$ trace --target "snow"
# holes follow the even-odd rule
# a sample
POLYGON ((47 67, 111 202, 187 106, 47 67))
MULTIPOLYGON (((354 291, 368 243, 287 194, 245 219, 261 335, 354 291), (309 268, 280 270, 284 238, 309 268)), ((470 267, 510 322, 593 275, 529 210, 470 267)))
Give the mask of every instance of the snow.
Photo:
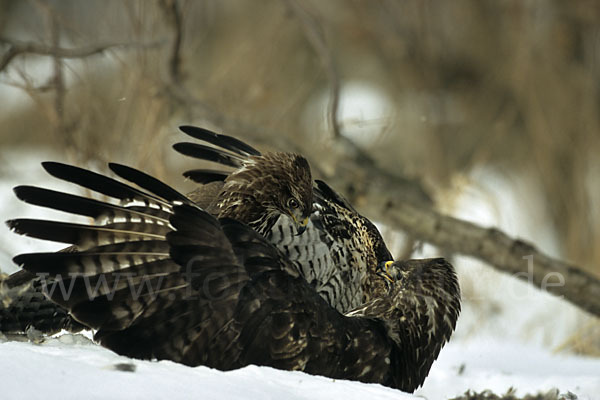
POLYGON ((600 360, 573 355, 553 354, 546 349, 528 344, 498 339, 488 336, 456 342, 453 341, 443 349, 424 384, 423 388, 415 392, 429 399, 439 399, 456 396, 470 389, 478 392, 489 389, 498 394, 506 393, 510 387, 516 388, 518 396, 529 393, 546 392, 557 387, 561 393, 573 392, 580 399, 598 399, 600 394, 600 360), (464 370, 460 373, 460 368, 464 364, 464 370))
POLYGON ((412 399, 410 395, 403 396, 400 392, 377 385, 335 380, 293 371, 283 371, 265 367, 250 366, 237 370, 225 372, 205 367, 191 368, 168 361, 155 362, 132 360, 115 354, 84 339, 79 335, 75 336, 67 334, 57 339, 51 339, 40 346, 22 342, 6 342, 0 344, 0 375, 3 381, 2 392, 9 393, 13 399, 39 397, 41 393, 50 398, 64 398, 115 399, 160 398, 183 399, 195 398, 210 399, 320 399, 343 398, 348 400, 369 398, 384 399, 412 399), (135 372, 126 372, 115 369, 115 365, 120 363, 135 365, 135 372), (64 337, 72 338, 65 343, 64 337))
MULTIPOLYGON (((592 318, 564 301, 464 257, 455 258, 463 292, 463 308, 456 331, 451 341, 441 352, 422 388, 410 395, 378 385, 339 380, 264 367, 250 366, 238 370, 225 372, 203 367, 192 368, 166 361, 157 362, 133 360, 118 355, 93 343, 84 336, 65 334, 36 345, 29 342, 0 340, 0 380, 2 384, 0 398, 20 399, 33 398, 125 398, 280 399, 410 399, 414 398, 441 399, 457 396, 468 390, 480 391, 488 389, 501 395, 514 386, 518 395, 543 392, 556 388, 562 393, 573 392, 580 399, 600 399, 600 359, 552 351, 592 318), (117 364, 133 365, 136 369, 132 372, 116 369, 117 364)), ((10 191, 16 184, 31 184, 73 191, 73 185, 60 183, 44 174, 38 162, 49 159, 61 160, 62 156, 42 151, 37 152, 0 151, 0 220, 21 217, 65 219, 66 214, 54 212, 20 203, 10 191)), ((2 224, 0 236, 11 239, 0 242, 0 270, 9 273, 17 269, 9 259, 20 252, 55 250, 62 246, 11 234, 2 224)), ((509 222, 489 218, 489 213, 476 214, 476 199, 470 199, 470 218, 499 226, 526 238, 528 234, 509 222)), ((434 250, 426 246, 422 255, 433 255, 434 250)), ((547 237, 542 245, 551 247, 553 238, 547 237)), ((523 221, 523 215, 516 215, 514 219, 523 221)))
POLYGON ((2 392, 14 399, 38 398, 42 392, 47 398, 134 399, 140 398, 265 399, 323 399, 342 398, 346 400, 361 399, 444 399, 462 394, 469 389, 479 391, 490 389, 497 393, 505 393, 511 387, 518 388, 517 394, 544 392, 557 387, 561 393, 573 392, 581 399, 597 399, 600 392, 600 360, 573 356, 553 355, 544 349, 490 339, 451 343, 442 351, 423 387, 411 395, 379 385, 332 379, 293 371, 283 371, 265 367, 252 366, 225 372, 204 367, 191 368, 168 361, 157 362, 133 360, 118 355, 93 343, 81 335, 66 334, 56 338, 52 338, 39 345, 26 342, 8 341, 0 344, 0 375, 2 379, 2 392), (135 372, 122 371, 115 367, 119 364, 134 365, 135 372))

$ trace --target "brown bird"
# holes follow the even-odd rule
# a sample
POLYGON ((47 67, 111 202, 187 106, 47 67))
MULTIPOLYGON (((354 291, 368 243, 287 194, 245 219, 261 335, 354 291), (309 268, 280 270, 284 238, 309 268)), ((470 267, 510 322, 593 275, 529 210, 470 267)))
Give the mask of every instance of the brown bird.
MULTIPOLYGON (((294 153, 276 152, 263 155, 252 147, 234 138, 217 134, 201 128, 183 127, 180 128, 207 143, 217 144, 219 148, 189 143, 179 143, 174 147, 202 156, 208 160, 235 167, 233 171, 227 173, 211 170, 192 170, 197 181, 202 173, 203 185, 187 196, 216 217, 229 217, 245 223, 263 234, 267 234, 281 215, 289 216, 285 220, 298 235, 305 230, 312 207, 313 196, 311 170, 305 158, 294 153)), ((52 334, 64 329, 74 332, 81 330, 83 326, 69 316, 65 310, 48 301, 42 292, 39 280, 35 275, 22 270, 10 276, 0 276, 0 332, 11 333, 34 329, 45 334, 52 334)), ((43 163, 44 168, 55 177, 76 183, 94 191, 105 183, 98 175, 82 174, 80 169, 55 163, 43 163)), ((76 251, 78 246, 70 246, 62 252, 76 251)), ((127 169, 121 168, 122 174, 126 175, 127 169)))
MULTIPOLYGON (((244 362, 277 366, 273 361, 249 358, 245 361, 221 360, 227 364, 215 364, 206 360, 190 361, 180 355, 147 355, 151 347, 129 351, 100 338, 110 326, 93 321, 79 311, 99 302, 90 298, 89 288, 104 288, 106 297, 116 290, 139 289, 152 275, 145 266, 154 265, 157 260, 140 257, 139 241, 144 241, 145 256, 162 248, 162 255, 173 248, 168 240, 171 230, 169 209, 180 203, 191 205, 192 201, 217 217, 230 217, 246 223, 279 249, 277 264, 289 274, 304 281, 314 293, 297 303, 316 307, 314 315, 341 316, 330 307, 353 318, 385 315, 394 324, 382 323, 393 337, 405 330, 401 362, 402 388, 417 387, 427 374, 432 363, 452 331, 460 308, 458 288, 452 267, 441 259, 390 264, 391 256, 375 226, 355 211, 350 204, 320 180, 313 183, 307 161, 301 156, 288 153, 261 153, 237 139, 192 127, 181 127, 184 132, 215 147, 192 143, 175 144, 176 150, 188 155, 232 167, 232 171, 192 170, 184 174, 203 185, 187 196, 183 196, 159 181, 133 169, 115 164, 109 165, 115 173, 150 192, 146 193, 95 173, 57 163, 43 163, 50 174, 120 200, 118 206, 37 188, 23 187, 14 189, 18 196, 27 202, 93 217, 98 226, 86 227, 45 221, 17 220, 9 223, 18 232, 37 237, 75 244, 70 249, 73 253, 47 257, 43 254, 16 257, 15 262, 38 260, 37 270, 47 279, 34 281, 37 290, 20 291, 20 295, 28 300, 27 306, 17 314, 0 311, 0 328, 13 327, 24 329, 29 320, 39 329, 80 329, 84 326, 100 329, 96 336, 105 345, 120 353, 143 358, 153 357, 166 358, 194 365, 201 363, 227 369, 244 362), (76 279, 47 275, 57 273, 55 257, 66 262, 62 272, 77 274, 76 263, 95 266, 84 279, 85 294, 76 279), (66 308, 54 307, 57 311, 52 319, 52 308, 39 292, 43 283, 51 283, 52 299, 66 308), (325 300, 325 309, 310 300, 315 293, 325 300), (400 266, 404 270, 402 289, 395 284, 400 266), (103 272, 100 266, 113 263, 114 276, 103 272), (68 303, 55 295, 69 291, 68 303), (448 287, 436 294, 443 282, 440 277, 448 281, 448 287), (427 277, 417 288, 418 276, 427 277), (152 207, 149 199, 160 200, 152 207), (99 250, 90 258, 90 249, 99 250), (118 242, 121 247, 105 247, 118 242), (397 293, 383 296, 394 288, 397 293)), ((300 369, 329 376, 380 382, 397 387, 400 381, 391 384, 367 371, 348 371, 314 361, 304 368, 302 360, 291 357, 279 368, 300 369)), ((254 239, 235 252, 247 270, 246 251, 264 246, 254 239)), ((183 265, 173 258, 160 260, 159 266, 177 264, 173 271, 182 276, 183 265)), ((8 284, 21 284, 26 270, 9 277, 8 284)), ((123 339, 130 334, 118 329, 108 336, 123 339)), ((214 244, 207 240, 201 250, 209 252, 214 244)), ((103 305, 105 314, 113 312, 113 303, 103 305)), ((199 330, 209 332, 214 321, 199 330)), ((167 343, 173 338, 155 333, 167 343)), ((369 360, 365 368, 370 371, 374 366, 369 360)), ((136 299, 140 310, 147 306, 136 299)), ((286 346, 299 346, 288 339, 286 346)), ((26 302, 14 301, 13 305, 20 306, 26 302)), ((160 325, 155 315, 150 319, 160 325)), ((278 354, 267 355, 278 360, 278 354)))
MULTIPOLYGON (((257 150, 235 138, 217 134, 202 128, 183 126, 181 130, 192 137, 216 147, 195 143, 177 143, 174 149, 186 155, 220 164, 231 171, 199 169, 184 172, 185 176, 199 183, 200 187, 186 196, 198 205, 217 217, 230 217, 248 224, 279 248, 322 297, 339 312, 347 312, 368 300, 368 295, 363 292, 363 284, 368 276, 367 271, 392 258, 377 228, 367 219, 358 214, 349 203, 322 181, 312 181, 310 168, 305 158, 296 154, 279 152, 262 154, 257 150)), ((8 332, 23 331, 32 326, 45 333, 52 333, 62 329, 77 330, 82 328, 62 310, 51 311, 56 308, 45 299, 32 275, 23 270, 4 280, 4 286, 20 296, 4 296, 10 300, 9 306, 0 308, 0 331, 8 332), (37 310, 43 310, 45 317, 36 318, 37 310)), ((84 185, 89 178, 77 176, 76 169, 59 168, 56 164, 46 163, 45 167, 53 176, 84 185)))
POLYGON ((192 126, 183 126, 179 129, 191 137, 218 147, 210 147, 196 143, 177 143, 173 147, 182 154, 202 160, 214 162, 232 170, 197 169, 185 172, 185 176, 200 184, 200 188, 189 195, 192 200, 211 213, 223 217, 231 217, 248 224, 264 236, 281 251, 307 281, 328 303, 342 313, 347 312, 369 300, 369 294, 363 291, 363 285, 369 285, 370 277, 376 266, 393 259, 380 234, 372 222, 361 215, 340 195, 321 180, 312 181, 309 165, 303 157, 288 153, 268 153, 263 155, 257 150, 237 139, 192 126))
POLYGON ((118 200, 117 204, 31 187, 14 188, 18 197, 29 203, 92 217, 95 225, 24 219, 7 221, 16 233, 71 244, 77 247, 75 252, 21 254, 13 261, 45 280, 47 295, 85 326, 96 330, 95 339, 104 346, 120 354, 143 359, 167 359, 189 365, 203 365, 226 370, 253 364, 306 372, 337 378, 379 383, 411 392, 421 385, 438 353, 453 331, 460 308, 459 287, 452 266, 442 259, 395 262, 389 261, 367 268, 361 284, 362 294, 368 300, 344 316, 318 293, 286 255, 250 226, 230 218, 215 218, 186 197, 163 183, 135 169, 115 164, 109 166, 120 177, 138 185, 140 189, 92 172, 58 163, 45 163, 44 167, 53 174, 118 200))

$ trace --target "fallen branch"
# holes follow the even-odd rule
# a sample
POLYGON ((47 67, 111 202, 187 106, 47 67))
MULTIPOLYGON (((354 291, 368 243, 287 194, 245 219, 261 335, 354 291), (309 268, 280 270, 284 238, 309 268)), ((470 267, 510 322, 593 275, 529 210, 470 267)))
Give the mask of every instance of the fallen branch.
POLYGON ((368 206, 360 208, 376 219, 380 220, 393 227, 408 233, 415 238, 435 245, 449 252, 471 256, 487 263, 497 269, 529 282, 541 289, 564 298, 579 307, 600 317, 600 279, 574 265, 547 256, 531 244, 511 237, 496 228, 484 228, 472 223, 438 213, 431 208, 396 200, 389 196, 369 196, 368 206))

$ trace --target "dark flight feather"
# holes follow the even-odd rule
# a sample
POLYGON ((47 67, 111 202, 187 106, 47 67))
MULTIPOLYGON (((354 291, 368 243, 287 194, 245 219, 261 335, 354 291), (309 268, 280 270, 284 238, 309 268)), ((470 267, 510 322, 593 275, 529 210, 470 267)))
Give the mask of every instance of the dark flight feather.
POLYGON ((180 153, 187 156, 195 158, 218 163, 224 165, 237 168, 242 167, 242 158, 238 155, 232 154, 216 148, 195 143, 183 142, 173 144, 173 148, 180 153))
POLYGON ((121 164, 113 163, 109 163, 109 168, 116 174, 122 178, 134 183, 144 189, 150 191, 153 195, 161 197, 170 202, 179 201, 184 203, 189 201, 187 197, 177 191, 159 180, 139 170, 121 164))
POLYGON ((205 184, 217 181, 223 181, 229 176, 230 172, 212 170, 208 169, 195 169, 193 170, 189 170, 183 173, 184 176, 196 182, 201 184, 205 184))
POLYGON ((100 244, 114 243, 135 240, 154 240, 162 238, 169 231, 165 225, 147 224, 144 231, 139 224, 133 223, 120 223, 102 226, 93 226, 73 223, 32 219, 15 219, 6 222, 10 229, 20 234, 40 239, 76 245, 81 247, 85 247, 91 243, 100 244))
POLYGON ((169 205, 158 197, 143 192, 130 186, 113 179, 97 173, 74 166, 56 162, 43 162, 42 166, 49 174, 55 177, 66 181, 71 182, 86 188, 113 198, 124 200, 145 199, 165 205, 169 205))
POLYGON ((18 186, 13 189, 18 198, 26 203, 84 216, 95 218, 106 217, 112 220, 122 218, 129 220, 137 218, 146 218, 154 221, 158 223, 167 223, 167 220, 142 212, 84 197, 60 192, 48 189, 31 186, 18 186))
POLYGON ((231 151, 237 154, 246 156, 251 155, 258 156, 262 155, 259 151, 247 144, 233 137, 215 133, 207 129, 191 126, 180 126, 179 129, 188 135, 197 139, 231 151))

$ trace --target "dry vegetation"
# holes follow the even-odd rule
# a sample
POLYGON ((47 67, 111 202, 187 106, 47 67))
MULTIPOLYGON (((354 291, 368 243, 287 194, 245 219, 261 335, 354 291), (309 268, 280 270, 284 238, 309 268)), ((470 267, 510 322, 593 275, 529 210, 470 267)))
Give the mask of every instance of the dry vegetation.
POLYGON ((337 184, 364 212, 375 217, 384 215, 369 206, 374 191, 390 188, 372 186, 373 172, 395 185, 390 195, 425 205, 435 203, 439 206, 457 190, 456 183, 482 165, 510 178, 525 175, 538 184, 544 203, 534 204, 524 197, 523 206, 543 209, 561 246, 555 253, 600 278, 600 160, 600 2, 588 1, 463 0, 459 1, 387 0, 376 1, 246 0, 161 1, 95 0, 82 1, 0 0, 0 81, 28 94, 30 102, 14 107, 3 98, 0 110, 0 144, 4 147, 52 146, 65 151, 70 162, 95 166, 107 160, 127 162, 178 184, 182 166, 166 145, 179 139, 175 127, 180 124, 197 124, 242 137, 259 146, 298 151, 307 154, 319 176, 344 175, 337 184), (378 120, 361 122, 376 140, 361 148, 339 135, 357 122, 343 119, 338 112, 340 88, 351 82, 360 82, 382 92, 391 106, 378 120), (34 71, 41 61, 50 69, 41 76, 34 71), (330 99, 321 108, 315 107, 321 97, 330 99), (327 111, 327 123, 318 123, 327 111))

